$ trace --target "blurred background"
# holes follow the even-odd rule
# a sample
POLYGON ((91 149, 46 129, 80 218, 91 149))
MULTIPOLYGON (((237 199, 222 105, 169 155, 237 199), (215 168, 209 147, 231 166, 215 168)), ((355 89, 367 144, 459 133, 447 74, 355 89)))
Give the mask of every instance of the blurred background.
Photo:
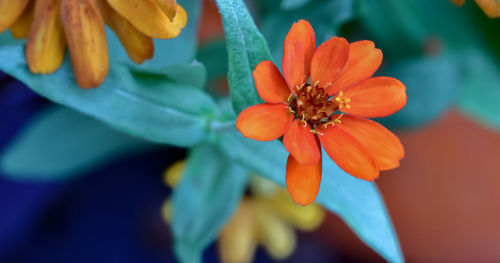
MULTIPOLYGON (((477 2, 470 0, 460 7, 447 0, 293 1, 247 1, 248 7, 269 44, 275 61, 280 61, 281 44, 292 22, 302 18, 308 19, 316 30, 318 43, 334 35, 346 36, 349 41, 371 38, 384 53, 385 59, 380 74, 396 77, 408 86, 408 104, 400 113, 380 121, 398 135, 405 147, 406 155, 398 169, 382 173, 377 181, 398 235, 406 262, 500 262, 500 190, 500 70, 500 21, 486 15, 477 2)), ((0 72, 0 153, 9 153, 9 159, 2 165, 23 165, 28 176, 16 177, 3 170, 0 177, 0 262, 174 262, 171 233, 160 209, 171 192, 164 182, 164 173, 174 162, 185 159, 186 149, 149 144, 127 136, 44 99, 10 76, 0 72), (37 163, 37 179, 30 175, 30 163, 36 163, 36 153, 67 151, 69 157, 53 159, 64 173, 79 152, 96 150, 99 140, 104 143, 111 138, 124 148, 97 149, 95 157, 81 162, 81 172, 76 176, 55 181, 43 180, 43 165, 37 163), (65 135, 63 122, 81 126, 81 134, 65 135), (47 141, 54 131, 60 132, 61 136, 58 141, 47 141), (51 123, 52 129, 44 130, 41 120, 51 123), (78 144, 69 143, 76 139, 83 141, 78 144)), ((327 212, 314 231, 296 230, 297 242, 291 254, 282 262, 383 262, 382 258, 361 242, 336 215, 327 212)), ((207 65, 208 88, 220 97, 227 94, 224 33, 215 1, 204 0, 198 30, 197 60, 207 65)), ((254 262, 276 262, 276 257, 259 245, 254 258, 254 262)), ((220 262, 220 249, 213 243, 202 257, 207 262, 220 262)))

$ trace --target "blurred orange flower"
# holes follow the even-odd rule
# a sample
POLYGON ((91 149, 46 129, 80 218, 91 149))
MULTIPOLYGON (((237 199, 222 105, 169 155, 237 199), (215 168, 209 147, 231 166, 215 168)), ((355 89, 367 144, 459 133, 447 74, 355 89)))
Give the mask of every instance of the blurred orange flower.
MULTIPOLYGON (((480 7, 482 9, 485 14, 491 18, 495 18, 500 17, 500 1, 498 0, 475 0, 475 1, 480 7)), ((464 4, 466 0, 450 0, 454 3, 460 6, 464 4)))
POLYGON ((356 177, 371 181, 378 177, 380 170, 388 170, 399 166, 399 161, 404 155, 404 150, 398 138, 383 126, 366 118, 389 116, 399 110, 406 104, 406 88, 399 80, 389 77, 371 77, 382 63, 382 52, 370 41, 360 41, 349 44, 344 38, 334 37, 322 44, 316 49, 314 32, 310 24, 303 19, 293 25, 285 40, 282 66, 284 78, 277 67, 270 61, 264 61, 257 65, 253 73, 258 94, 266 103, 251 106, 240 113, 237 119, 236 126, 245 137, 263 141, 275 140, 284 135, 283 142, 285 147, 290 153, 287 164, 286 181, 288 189, 295 202, 305 206, 314 201, 319 190, 322 170, 321 144, 329 156, 334 161, 346 172, 356 177))
POLYGON ((131 0, 127 1, 115 0, 0 0, 0 33, 9 28, 13 36, 17 38, 27 38, 26 51, 26 59, 30 70, 34 73, 48 74, 56 71, 63 61, 66 45, 68 45, 77 82, 83 88, 97 87, 103 82, 108 72, 108 54, 104 23, 114 30, 131 59, 138 64, 153 57, 154 50, 152 38, 173 38, 180 34, 181 30, 187 23, 187 15, 184 9, 173 0, 131 0))

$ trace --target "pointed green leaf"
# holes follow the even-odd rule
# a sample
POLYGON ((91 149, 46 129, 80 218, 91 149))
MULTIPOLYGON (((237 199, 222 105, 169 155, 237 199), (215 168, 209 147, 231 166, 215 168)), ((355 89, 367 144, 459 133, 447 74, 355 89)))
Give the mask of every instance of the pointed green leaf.
POLYGON ((268 48, 265 40, 255 25, 245 5, 242 0, 217 0, 217 4, 222 17, 228 51, 229 65, 228 79, 230 88, 230 93, 234 109, 238 113, 248 107, 256 104, 261 101, 255 88, 253 79, 252 72, 257 64, 264 60, 271 60, 270 52, 268 48))
MULTIPOLYGON (((403 262, 401 250, 389 216, 387 212, 382 198, 375 184, 355 178, 342 170, 323 152, 323 176, 317 201, 330 210, 340 216, 363 241, 390 262, 403 262)), ((245 138, 240 134, 236 132, 225 134, 219 141, 220 147, 233 159, 248 168, 285 187, 286 162, 288 153, 279 141, 261 142, 245 138)))
POLYGON ((235 163, 227 161, 226 157, 217 147, 207 144, 203 144, 191 149, 183 176, 173 195, 172 226, 175 242, 175 252, 178 259, 182 262, 186 263, 201 262, 202 251, 214 241, 223 226, 236 209, 245 190, 248 174, 247 170, 235 163))
POLYGON ((67 108, 59 106, 52 106, 37 115, 13 140, 1 156, 1 169, 4 174, 15 180, 34 180, 38 181, 51 180, 66 180, 107 161, 131 153, 136 153, 152 149, 158 146, 116 131, 94 119, 67 108))
POLYGON ((204 80, 193 80, 185 76, 190 75, 205 76, 204 67, 197 62, 190 65, 170 66, 159 70, 163 75, 132 71, 126 66, 119 64, 113 64, 105 81, 98 89, 84 90, 76 85, 69 58, 66 59, 59 70, 53 74, 45 75, 32 74, 25 63, 23 46, 18 44, 8 45, 3 44, 0 48, 0 69, 20 80, 37 93, 53 101, 72 108, 101 120, 125 132, 151 141, 181 146, 188 146, 198 143, 206 137, 206 122, 216 114, 216 105, 212 98, 194 85, 204 85, 204 80))

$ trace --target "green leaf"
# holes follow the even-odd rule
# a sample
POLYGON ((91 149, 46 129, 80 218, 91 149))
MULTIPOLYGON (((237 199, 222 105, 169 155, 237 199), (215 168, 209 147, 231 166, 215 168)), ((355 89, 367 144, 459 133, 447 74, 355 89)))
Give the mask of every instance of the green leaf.
POLYGON ((192 149, 189 155, 185 171, 179 184, 173 194, 172 226, 175 242, 175 254, 181 262, 201 262, 202 250, 214 241, 223 226, 236 209, 245 190, 248 174, 246 170, 234 162, 228 162, 226 157, 217 147, 207 144, 202 144, 192 149))
POLYGON ((94 119, 61 106, 52 106, 37 115, 14 139, 3 153, 1 157, 1 169, 4 174, 12 179, 19 180, 35 180, 39 181, 52 180, 64 180, 71 179, 87 170, 111 160, 132 153, 136 153, 152 149, 157 146, 116 131, 94 119))
POLYGON ((340 216, 363 241, 374 250, 390 262, 404 262, 398 239, 393 227, 392 222, 386 208, 382 197, 375 183, 362 180, 354 177, 341 170, 328 156, 323 150, 323 174, 319 193, 316 201, 323 204, 326 208, 340 216))
POLYGON ((395 127, 413 127, 429 123, 442 115, 448 107, 454 103, 462 78, 460 70, 457 64, 448 54, 436 57, 422 57, 393 61, 378 75, 390 76, 398 79, 406 85, 407 89, 407 103, 402 110, 388 117, 378 120, 385 125, 395 127))
POLYGON ((199 71, 204 69, 198 62, 191 65, 170 66, 159 70, 164 76, 141 72, 134 72, 122 64, 113 64, 105 81, 99 88, 88 90, 81 89, 76 84, 69 59, 67 57, 59 70, 53 74, 47 75, 39 75, 33 74, 29 71, 24 58, 23 45, 0 45, 0 69, 20 80, 37 93, 55 102, 72 108, 101 120, 124 132, 152 141, 180 146, 190 146, 202 141, 206 136, 206 122, 216 114, 216 105, 212 98, 194 85, 202 85, 204 80, 190 80, 186 75, 200 76, 206 74, 199 71))
MULTIPOLYGON (((374 183, 369 182, 358 179, 344 172, 329 158, 327 154, 323 152, 323 176, 317 201, 333 212, 340 216, 363 241, 390 262, 402 262, 403 260, 397 237, 395 233, 389 216, 386 210, 383 200, 374 183)), ((231 158, 249 169, 285 187, 286 162, 288 153, 279 141, 261 142, 245 138, 237 132, 226 134, 220 138, 219 145, 231 158)))
POLYGON ((256 27, 245 5, 242 0, 217 0, 217 4, 222 17, 227 46, 229 62, 229 67, 228 78, 233 106, 237 114, 246 108, 261 102, 254 85, 252 72, 257 64, 264 60, 271 60, 270 52, 268 48, 265 40, 256 27))
POLYGON ((471 51, 460 55, 460 60, 463 72, 463 79, 461 93, 457 100, 457 104, 462 111, 485 124, 500 130, 500 106, 499 102, 500 94, 500 64, 494 60, 492 55, 482 50, 469 50, 471 51))
POLYGON ((283 186, 285 185, 285 173, 286 161, 288 157, 288 153, 281 142, 277 141, 265 142, 257 141, 243 137, 239 132, 233 130, 233 132, 220 135, 218 143, 222 150, 232 159, 252 170, 283 186))

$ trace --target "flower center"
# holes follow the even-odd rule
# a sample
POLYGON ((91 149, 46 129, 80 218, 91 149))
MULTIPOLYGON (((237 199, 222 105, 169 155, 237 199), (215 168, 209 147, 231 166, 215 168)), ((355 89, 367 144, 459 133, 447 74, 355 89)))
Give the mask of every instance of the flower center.
POLYGON ((318 87, 318 85, 311 85, 308 83, 297 89, 297 96, 290 96, 289 101, 289 107, 291 112, 294 113, 294 118, 302 121, 310 125, 313 130, 317 126, 323 124, 329 125, 327 124, 338 122, 338 118, 334 120, 332 115, 338 110, 344 107, 351 108, 347 103, 351 102, 349 98, 345 98, 341 91, 335 99, 333 99, 327 94, 323 88, 318 87))

